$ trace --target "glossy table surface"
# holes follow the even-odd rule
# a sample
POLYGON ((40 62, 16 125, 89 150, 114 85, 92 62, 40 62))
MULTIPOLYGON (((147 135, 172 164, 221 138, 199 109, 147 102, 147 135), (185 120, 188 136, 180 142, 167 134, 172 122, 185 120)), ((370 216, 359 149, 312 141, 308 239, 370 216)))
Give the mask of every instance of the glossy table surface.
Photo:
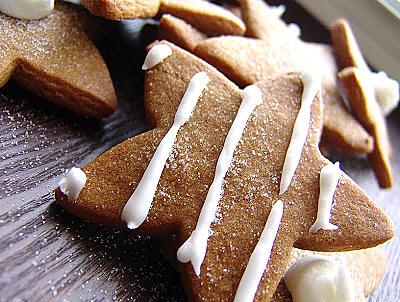
MULTIPOLYGON (((143 74, 140 67, 144 57, 144 48, 156 35, 156 28, 151 26, 138 33, 138 22, 112 23, 113 31, 99 46, 111 72, 119 100, 118 109, 113 115, 101 121, 89 120, 75 116, 34 96, 15 85, 12 81, 0 90, 0 301, 24 300, 35 301, 108 301, 112 300, 137 301, 186 301, 178 276, 159 251, 157 243, 146 237, 139 237, 129 232, 118 231, 79 220, 66 213, 55 202, 52 191, 56 186, 60 176, 67 168, 84 165, 106 150, 129 137, 148 130, 143 107, 143 74)), ((361 157, 349 157, 339 154, 332 155, 331 160, 341 160, 343 169, 371 195, 390 215, 399 233, 400 229, 400 139, 400 110, 396 110, 388 119, 389 128, 393 143, 393 166, 396 182, 395 188, 388 190, 379 189, 366 159, 361 157)), ((397 237, 385 245, 389 260, 388 270, 382 284, 370 301, 398 301, 400 297, 400 258, 399 253, 400 241, 397 237)), ((292 2, 285 17, 292 22, 297 21, 303 28, 303 38, 315 41, 329 42, 329 33, 292 2)))

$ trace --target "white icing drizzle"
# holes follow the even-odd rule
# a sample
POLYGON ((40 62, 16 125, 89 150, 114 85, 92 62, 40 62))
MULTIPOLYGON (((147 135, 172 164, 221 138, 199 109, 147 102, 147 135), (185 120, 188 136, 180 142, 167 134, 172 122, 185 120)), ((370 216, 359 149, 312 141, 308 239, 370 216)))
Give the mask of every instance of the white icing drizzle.
POLYGON ((147 70, 152 68, 163 61, 163 60, 171 55, 172 55, 172 50, 170 46, 166 44, 158 44, 154 46, 153 46, 148 53, 142 66, 142 70, 147 70))
POLYGON ((199 72, 192 77, 176 113, 173 124, 160 143, 152 158, 139 183, 135 190, 123 209, 121 219, 126 221, 129 229, 135 229, 143 223, 147 216, 151 206, 156 190, 160 178, 167 160, 171 152, 176 139, 177 134, 181 127, 189 120, 196 105, 203 92, 210 80, 205 72, 199 72))
POLYGON ((211 225, 215 218, 216 211, 221 197, 223 180, 231 164, 235 149, 240 140, 248 120, 255 107, 262 103, 262 92, 256 85, 252 85, 245 88, 242 102, 236 116, 228 133, 222 150, 218 160, 213 181, 208 192, 204 203, 195 229, 190 236, 179 249, 177 253, 177 259, 184 263, 191 262, 197 276, 200 276, 200 268, 205 256, 207 248, 207 243, 211 225))
POLYGON ((322 301, 329 302, 355 302, 355 287, 354 282, 345 266, 341 263, 329 258, 321 256, 309 256, 301 259, 296 262, 290 267, 285 275, 284 280, 287 287, 292 296, 293 302, 318 302, 322 301))
POLYGON ((332 206, 334 194, 338 183, 341 172, 339 165, 339 161, 334 164, 330 163, 322 168, 320 174, 320 192, 319 196, 317 217, 314 223, 311 227, 309 231, 312 234, 316 233, 319 229, 330 230, 335 230, 339 227, 330 223, 331 208, 332 206))
POLYGON ((87 180, 87 178, 84 172, 79 168, 74 167, 70 170, 69 170, 65 177, 64 177, 59 181, 58 185, 62 193, 68 196, 69 201, 76 201, 81 191, 85 185, 87 180))
POLYGON ((283 214, 284 207, 283 202, 279 199, 273 206, 259 240, 251 255, 244 273, 240 281, 234 300, 234 302, 249 302, 253 301, 258 287, 271 255, 272 248, 277 235, 283 214))
POLYGON ((280 185, 280 195, 286 191, 290 184, 301 157, 302 150, 307 138, 308 131, 309 127, 311 106, 315 96, 320 88, 320 82, 319 77, 309 72, 305 72, 300 76, 303 83, 303 90, 300 109, 296 118, 289 146, 286 155, 283 167, 280 185))

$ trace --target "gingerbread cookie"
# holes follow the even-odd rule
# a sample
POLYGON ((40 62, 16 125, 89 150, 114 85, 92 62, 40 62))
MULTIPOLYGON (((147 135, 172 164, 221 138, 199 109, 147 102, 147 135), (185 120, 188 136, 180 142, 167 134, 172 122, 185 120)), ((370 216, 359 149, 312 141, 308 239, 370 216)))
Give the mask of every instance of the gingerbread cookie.
POLYGON ((318 66, 322 76, 324 108, 324 126, 323 137, 328 144, 350 153, 370 153, 373 149, 373 139, 367 132, 347 110, 336 88, 336 68, 330 47, 325 45, 312 43, 302 43, 295 38, 288 42, 279 43, 279 41, 271 39, 267 41, 242 37, 227 36, 210 38, 199 43, 194 50, 194 53, 216 67, 235 82, 242 86, 251 84, 273 75, 298 70, 310 69, 311 65, 318 66))
POLYGON ((87 33, 94 33, 98 27, 94 18, 75 5, 58 2, 53 12, 48 16, 39 20, 19 20, 0 13, 0 77, 0 87, 6 83, 11 76, 22 86, 47 100, 65 107, 78 114, 90 117, 103 117, 109 115, 115 110, 117 103, 115 92, 107 67, 98 50, 90 40, 87 33))
POLYGON ((323 114, 323 122, 324 126, 322 134, 321 142, 328 147, 333 146, 349 154, 358 153, 371 153, 374 147, 374 140, 346 108, 341 96, 335 87, 325 87, 322 90, 322 95, 324 106, 324 111, 329 112, 329 114, 323 114), (348 127, 345 131, 342 127, 348 127))
POLYGON ((382 110, 389 112, 396 106, 399 96, 399 87, 397 82, 389 78, 383 73, 373 73, 368 67, 362 56, 356 41, 349 25, 345 20, 339 19, 333 25, 331 30, 333 43, 339 64, 343 67, 347 67, 338 74, 354 114, 374 138, 375 143, 374 150, 369 156, 372 165, 380 186, 384 188, 388 188, 393 186, 393 179, 390 162, 391 152, 391 147, 386 126, 386 122, 382 110), (379 106, 381 103, 382 111, 379 106))
POLYGON ((82 0, 82 4, 95 15, 104 17, 115 20, 131 18, 151 18, 157 15, 170 14, 184 20, 203 32, 211 34, 224 34, 243 35, 245 31, 245 26, 241 19, 237 17, 229 11, 213 3, 203 0, 148 0, 144 1, 122 0, 82 0))
POLYGON ((207 38, 207 36, 199 31, 189 24, 182 20, 171 15, 166 14, 160 19, 159 30, 159 38, 169 41, 180 47, 189 51, 193 51, 197 44, 203 40, 207 38))
POLYGON ((178 270, 189 299, 193 301, 227 301, 250 293, 257 301, 270 299, 283 275, 293 246, 324 251, 337 251, 366 248, 382 243, 393 236, 393 228, 387 217, 355 183, 319 153, 318 144, 322 123, 322 114, 317 82, 307 74, 282 75, 248 87, 243 92, 210 65, 168 42, 155 43, 152 48, 170 46, 170 56, 159 56, 161 51, 154 51, 161 60, 145 73, 145 102, 148 119, 154 129, 117 145, 80 170, 67 174, 56 193, 57 201, 68 211, 85 219, 114 226, 136 229, 140 233, 169 238, 172 233, 176 233, 178 270), (257 269, 257 276, 248 271, 251 267, 257 269), (77 200, 72 192, 79 192, 77 200))
POLYGON ((243 20, 246 25, 246 36, 263 40, 277 39, 280 40, 287 40, 292 41, 291 36, 293 32, 287 30, 287 26, 285 22, 280 19, 286 8, 282 5, 276 7, 267 5, 264 0, 238 0, 241 7, 241 15, 243 20))
POLYGON ((338 19, 333 24, 331 28, 332 41, 338 63, 341 68, 344 68, 353 66, 358 68, 367 74, 368 74, 370 83, 369 85, 373 86, 375 97, 384 114, 387 115, 396 108, 400 100, 399 93, 399 82, 388 77, 385 72, 381 71, 377 73, 371 71, 368 66, 363 57, 357 42, 350 26, 346 20, 342 19, 338 19))
MULTIPOLYGON (((242 0, 241 3, 243 18, 247 27, 246 35, 252 37, 268 41, 276 41, 286 46, 285 49, 298 55, 297 59, 305 65, 305 68, 309 68, 311 63, 315 69, 323 68, 321 74, 323 77, 323 87, 326 92, 324 93, 329 99, 324 99, 325 107, 323 141, 324 143, 340 149, 349 153, 371 153, 373 149, 373 139, 348 111, 339 94, 336 85, 336 65, 333 58, 331 50, 326 46, 315 43, 307 43, 295 38, 300 35, 299 28, 296 24, 291 24, 287 25, 279 18, 284 12, 285 8, 281 6, 275 7, 269 6, 263 1, 258 0, 254 1, 242 0), (327 77, 330 81, 326 81, 327 77)), ((287 56, 293 58, 292 54, 287 56)))
POLYGON ((234 37, 223 37, 200 43, 194 51, 197 55, 211 63, 240 85, 247 85, 276 73, 308 69, 320 70, 323 82, 324 94, 329 98, 324 103, 326 113, 324 117, 324 127, 323 143, 350 153, 371 153, 373 148, 373 139, 348 111, 336 88, 336 64, 329 46, 312 43, 306 43, 298 39, 299 33, 299 27, 295 24, 286 25, 280 18, 285 10, 284 6, 272 7, 267 5, 264 1, 258 0, 254 1, 242 0, 240 2, 242 10, 242 16, 247 28, 246 35, 264 41, 258 43, 253 40, 241 40, 234 37))
POLYGON ((160 0, 81 0, 81 4, 85 6, 92 14, 114 20, 126 19, 131 18, 151 18, 155 16, 158 12, 160 5, 160 0))
POLYGON ((391 152, 391 147, 384 117, 375 98, 373 88, 370 84, 367 74, 355 67, 347 67, 338 74, 343 86, 344 91, 348 98, 351 108, 360 121, 374 138, 375 143, 374 150, 369 156, 369 158, 380 186, 383 188, 390 188, 394 185, 390 162, 391 152))
POLYGON ((214 35, 243 35, 246 29, 244 24, 241 19, 237 17, 229 11, 220 6, 204 0, 161 0, 159 14, 170 14, 183 20, 189 23, 201 32, 214 35))

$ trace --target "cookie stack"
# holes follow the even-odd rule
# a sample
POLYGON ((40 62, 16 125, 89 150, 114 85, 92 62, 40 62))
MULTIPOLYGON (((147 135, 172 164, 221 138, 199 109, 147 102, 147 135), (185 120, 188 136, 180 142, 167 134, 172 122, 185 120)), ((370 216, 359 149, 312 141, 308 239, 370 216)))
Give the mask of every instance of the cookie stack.
MULTIPOLYGON (((189 301, 363 301, 378 285, 383 275, 386 259, 377 246, 393 237, 393 227, 389 219, 366 193, 341 170, 339 163, 332 163, 322 155, 321 149, 335 148, 351 154, 368 154, 380 186, 386 188, 393 185, 390 162, 391 151, 384 117, 398 102, 398 84, 384 73, 373 73, 363 59, 349 24, 339 19, 331 28, 333 46, 302 41, 298 26, 281 21, 284 6, 272 7, 260 0, 241 0, 238 7, 221 6, 202 0, 121 1, 113 0, 81 0, 82 4, 94 15, 111 19, 138 18, 155 18, 159 20, 159 39, 148 46, 143 68, 145 73, 144 100, 147 118, 153 130, 127 140, 109 150, 81 169, 73 167, 61 180, 55 192, 57 201, 69 212, 84 219, 118 228, 128 228, 158 238, 166 255, 177 268, 189 301)), ((107 26, 75 4, 57 2, 54 8, 36 6, 35 14, 21 15, 16 3, 2 6, 0 37, 13 36, 3 41, 0 83, 4 84, 12 75, 23 86, 35 93, 85 116, 102 117, 112 113, 117 104, 114 89, 106 66, 92 42, 107 26)))

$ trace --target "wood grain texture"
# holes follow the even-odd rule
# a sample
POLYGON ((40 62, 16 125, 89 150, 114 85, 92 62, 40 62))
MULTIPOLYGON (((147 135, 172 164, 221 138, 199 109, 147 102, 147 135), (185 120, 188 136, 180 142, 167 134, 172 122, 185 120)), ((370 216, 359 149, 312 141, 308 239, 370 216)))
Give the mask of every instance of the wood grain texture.
MULTIPOLYGON (((144 55, 144 47, 154 37, 154 32, 145 30, 143 35, 137 40, 137 22, 120 23, 109 38, 100 45, 101 52, 110 68, 120 103, 117 112, 110 117, 101 121, 83 119, 40 100, 11 83, 0 90, 0 301, 105 301, 186 301, 176 273, 160 253, 157 243, 146 237, 139 237, 130 232, 115 231, 104 227, 81 221, 67 214, 55 203, 52 191, 66 168, 85 164, 107 149, 129 137, 148 129, 142 104, 143 94, 143 75, 140 68, 144 55)), ((342 166, 386 211, 393 219, 397 232, 400 232, 400 214, 398 207, 400 200, 400 139, 400 109, 389 117, 390 134, 393 139, 394 170, 396 185, 391 191, 380 190, 366 159, 345 157, 335 153, 330 158, 343 162, 342 166)), ((384 246, 389 255, 389 268, 382 285, 370 301, 398 301, 400 297, 399 275, 400 257, 400 241, 397 237, 384 246)), ((295 16, 307 33, 316 26, 313 20, 291 4, 288 16, 295 16)), ((309 38, 318 41, 327 41, 325 29, 318 29, 309 38)))

